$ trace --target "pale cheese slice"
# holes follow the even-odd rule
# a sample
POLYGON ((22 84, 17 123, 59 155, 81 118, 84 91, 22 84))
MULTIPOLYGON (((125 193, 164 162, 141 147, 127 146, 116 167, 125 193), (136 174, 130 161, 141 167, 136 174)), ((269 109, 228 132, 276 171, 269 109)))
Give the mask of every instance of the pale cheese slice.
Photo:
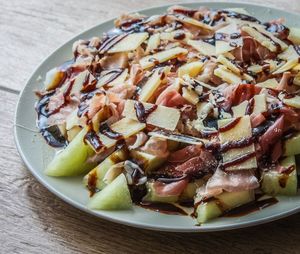
POLYGON ((182 90, 182 97, 192 104, 195 105, 199 102, 199 97, 197 93, 188 87, 183 87, 182 90))
POLYGON ((220 78, 224 81, 230 84, 240 84, 242 82, 241 78, 237 75, 219 66, 219 67, 214 70, 214 75, 215 75, 220 78))
POLYGON ((163 79, 163 76, 166 76, 170 69, 171 68, 164 67, 166 68, 160 68, 156 69, 141 89, 141 91, 139 95, 139 100, 145 102, 147 102, 151 97, 154 93, 161 83, 163 79))
POLYGON ((149 36, 148 33, 144 32, 146 33, 133 33, 128 35, 123 39, 112 47, 112 48, 108 50, 108 53, 112 53, 125 52, 136 50, 148 37, 149 36))
POLYGON ((290 27, 289 30, 288 40, 292 41, 294 43, 292 44, 299 45, 300 45, 300 28, 294 27, 290 27))
POLYGON ((159 63, 161 63, 177 57, 180 55, 189 53, 188 52, 188 50, 180 47, 176 47, 150 55, 147 56, 142 58, 139 63, 140 63, 141 67, 144 69, 152 67, 157 64, 156 61, 159 63))
POLYGON ((245 115, 247 106, 248 106, 248 101, 246 100, 236 106, 233 106, 232 108, 233 116, 236 117, 241 117, 245 115))
POLYGON ((116 78, 111 81, 109 81, 113 76, 117 74, 117 73, 111 70, 105 71, 99 79, 96 86, 99 88, 105 85, 115 86, 116 85, 124 83, 125 79, 126 80, 128 73, 128 69, 126 68, 120 73, 122 74, 118 74, 117 78, 116 78))
POLYGON ((283 103, 287 105, 295 108, 300 109, 300 96, 298 95, 295 96, 291 98, 285 98, 283 99, 283 103))
POLYGON ((153 50, 157 49, 160 44, 160 33, 156 33, 152 35, 151 35, 148 41, 147 47, 145 53, 148 54, 153 50))
POLYGON ((217 62, 221 63, 227 67, 227 68, 233 72, 238 75, 240 75, 241 72, 239 68, 230 61, 225 57, 223 55, 219 55, 217 59, 217 62))
POLYGON ((240 29, 245 32, 255 39, 257 41, 263 46, 270 50, 272 52, 276 52, 277 50, 277 48, 272 41, 272 40, 267 37, 254 28, 249 26, 244 26, 240 29))
POLYGON ((175 14, 177 15, 174 15, 177 19, 178 20, 184 23, 196 26, 200 28, 201 28, 212 31, 213 29, 214 28, 210 26, 193 18, 188 17, 184 15, 179 14, 175 14))
POLYGON ((227 37, 226 41, 222 40, 216 40, 215 44, 216 46, 216 55, 218 55, 223 54, 232 50, 235 49, 235 48, 243 45, 243 41, 242 37, 237 38, 235 39, 231 39, 231 35, 237 33, 235 34, 239 34, 240 33, 235 21, 233 21, 226 26, 216 31, 216 37, 217 35, 217 34, 221 34, 221 36, 225 35, 227 37))
POLYGON ((251 113, 255 114, 262 113, 267 111, 266 96, 265 94, 258 94, 253 97, 254 103, 253 112, 251 113))
POLYGON ((182 78, 185 75, 189 75, 191 77, 196 77, 201 71, 203 69, 204 63, 199 61, 194 61, 196 62, 192 62, 182 65, 178 70, 178 77, 182 78))
MULTIPOLYGON (((240 118, 237 124, 232 128, 227 131, 221 132, 219 134, 220 142, 223 144, 227 142, 232 142, 241 140, 245 138, 251 138, 252 134, 251 124, 249 114, 240 118)), ((227 151, 222 154, 223 158, 223 163, 225 163, 236 159, 246 154, 255 152, 254 144, 249 145, 249 146, 241 148, 234 148, 227 151)), ((257 168, 257 164, 256 157, 254 156, 243 162, 237 164, 233 166, 227 167, 226 170, 237 170, 257 168)), ((223 127, 235 120, 235 117, 230 119, 224 119, 218 121, 218 128, 223 127)))
POLYGON ((216 55, 216 47, 208 43, 201 40, 188 40, 187 43, 189 45, 196 49, 199 52, 203 55, 212 56, 216 55))
POLYGON ((298 58, 296 58, 288 60, 285 64, 278 68, 276 71, 272 72, 272 74, 279 74, 287 71, 291 69, 298 64, 298 58))
POLYGON ((270 38, 274 42, 279 44, 282 50, 284 50, 288 48, 288 45, 284 42, 278 38, 274 36, 271 32, 267 31, 265 28, 261 27, 256 27, 258 31, 270 38))
POLYGON ((223 9, 225 10, 239 13, 244 14, 250 16, 250 13, 246 10, 243 8, 225 8, 227 9, 223 9))
MULTIPOLYGON (((128 118, 124 118, 116 122, 109 127, 115 132, 120 133, 123 137, 125 139, 139 132, 145 128, 147 124, 143 123, 140 123, 139 121, 128 118)), ((103 145, 102 149, 99 150, 101 151, 95 151, 98 153, 102 152, 104 150, 112 147, 117 143, 117 139, 112 139, 108 137, 103 134, 98 133, 100 140, 103 145)), ((92 144, 91 147, 93 148, 92 144)))
POLYGON ((265 81, 258 83, 255 85, 263 88, 273 89, 276 89, 279 84, 278 81, 274 78, 270 79, 269 79, 265 81))
MULTIPOLYGON (((158 105, 156 109, 147 117, 146 122, 148 124, 149 124, 162 128, 173 131, 176 127, 180 118, 180 111, 177 109, 158 105)), ((135 105, 136 101, 132 100, 126 100, 126 101, 123 112, 123 116, 124 116, 131 119, 138 120, 137 116, 136 115, 135 105)), ((144 107, 146 110, 151 108, 155 105, 154 104, 146 103, 142 103, 144 107)))

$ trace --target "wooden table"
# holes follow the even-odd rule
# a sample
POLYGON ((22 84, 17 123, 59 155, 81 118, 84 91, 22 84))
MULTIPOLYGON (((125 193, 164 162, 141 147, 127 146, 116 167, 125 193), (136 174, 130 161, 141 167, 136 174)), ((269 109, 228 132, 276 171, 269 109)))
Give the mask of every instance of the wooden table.
MULTIPOLYGON (((227 232, 190 234, 174 233, 163 233, 137 229, 108 222, 84 213, 63 202, 38 183, 27 170, 20 158, 14 144, 12 130, 14 111, 19 93, 30 74, 39 63, 57 47, 75 34, 105 20, 125 12, 177 1, 158 0, 144 1, 132 0, 91 0, 87 1, 73 0, 58 0, 46 1, 32 0, 24 1, 12 0, 8 1, 0 0, 0 7, 0 106, 0 166, 1 170, 0 183, 0 253, 133 253, 244 253, 268 254, 279 253, 300 253, 300 213, 278 221, 260 226, 227 232)), ((268 0, 253 1, 268 4, 281 8, 300 12, 300 0, 291 0, 287 5, 286 0, 275 1, 268 0)))

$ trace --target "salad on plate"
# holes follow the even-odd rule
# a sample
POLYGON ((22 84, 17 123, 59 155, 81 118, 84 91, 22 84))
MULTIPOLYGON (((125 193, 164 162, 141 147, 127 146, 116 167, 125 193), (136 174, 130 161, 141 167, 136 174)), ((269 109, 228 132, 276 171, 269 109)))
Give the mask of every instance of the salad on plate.
POLYGON ((263 23, 242 9, 209 9, 205 7, 190 9, 174 5, 164 13, 149 17, 136 13, 123 15, 115 21, 115 27, 101 36, 76 41, 72 47, 73 58, 48 72, 44 81, 44 89, 36 92, 38 99, 36 105, 38 129, 49 145, 60 149, 45 170, 45 174, 54 177, 82 175, 89 199, 87 206, 91 209, 102 210, 132 209, 134 205, 166 213, 192 215, 200 224, 215 218, 264 208, 277 202, 276 195, 297 195, 297 156, 300 152, 300 29, 286 27, 282 18, 263 23))

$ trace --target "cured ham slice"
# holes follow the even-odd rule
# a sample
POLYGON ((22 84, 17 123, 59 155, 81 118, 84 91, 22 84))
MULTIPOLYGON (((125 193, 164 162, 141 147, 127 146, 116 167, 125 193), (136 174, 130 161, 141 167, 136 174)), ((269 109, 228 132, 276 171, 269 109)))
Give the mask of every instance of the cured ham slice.
POLYGON ((200 189, 198 194, 203 197, 208 198, 219 194, 225 191, 230 192, 234 192, 254 189, 258 188, 259 184, 258 179, 254 176, 253 172, 248 170, 244 170, 232 172, 225 172, 218 168, 213 175, 208 181, 205 187, 200 189))
POLYGON ((183 191, 187 185, 188 184, 188 180, 186 179, 184 179, 182 180, 170 183, 164 183, 159 181, 155 181, 153 185, 155 192, 158 196, 179 196, 183 191))
POLYGON ((274 124, 270 126, 264 134, 260 137, 259 142, 262 149, 262 152, 265 153, 269 150, 270 147, 280 139, 283 133, 284 123, 284 117, 283 115, 277 119, 274 123, 274 124))

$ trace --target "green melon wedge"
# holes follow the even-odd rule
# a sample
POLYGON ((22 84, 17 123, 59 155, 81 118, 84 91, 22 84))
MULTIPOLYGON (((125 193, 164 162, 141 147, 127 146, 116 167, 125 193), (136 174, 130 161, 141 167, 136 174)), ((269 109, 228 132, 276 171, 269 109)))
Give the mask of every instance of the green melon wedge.
POLYGON ((126 178, 124 174, 121 174, 115 179, 101 191, 95 194, 90 200, 87 206, 88 208, 98 210, 124 210, 132 208, 132 202, 129 189, 128 187, 126 178))
POLYGON ((196 210, 197 216, 197 220, 199 223, 203 223, 214 218, 218 217, 224 213, 225 212, 242 205, 250 202, 254 200, 254 191, 252 190, 245 190, 247 191, 233 192, 223 192, 222 194, 218 195, 209 201, 205 202, 201 202, 198 206, 196 210))
POLYGON ((45 170, 45 174, 49 176, 73 176, 82 174, 93 168, 95 165, 95 163, 88 162, 87 160, 90 156, 94 155, 94 151, 89 145, 84 143, 84 135, 86 134, 86 130, 84 128, 70 143, 66 148, 57 154, 49 164, 45 170))
POLYGON ((280 163, 281 165, 285 167, 290 167, 291 165, 294 169, 289 173, 288 174, 284 173, 280 173, 274 170, 270 170, 262 173, 262 180, 261 187, 263 191, 267 194, 272 196, 281 195, 286 195, 290 196, 292 195, 296 195, 297 191, 297 172, 296 168, 295 157, 294 156, 290 156, 283 159, 280 163))
POLYGON ((284 142, 284 156, 288 156, 300 154, 300 133, 298 133, 292 137, 284 142))

